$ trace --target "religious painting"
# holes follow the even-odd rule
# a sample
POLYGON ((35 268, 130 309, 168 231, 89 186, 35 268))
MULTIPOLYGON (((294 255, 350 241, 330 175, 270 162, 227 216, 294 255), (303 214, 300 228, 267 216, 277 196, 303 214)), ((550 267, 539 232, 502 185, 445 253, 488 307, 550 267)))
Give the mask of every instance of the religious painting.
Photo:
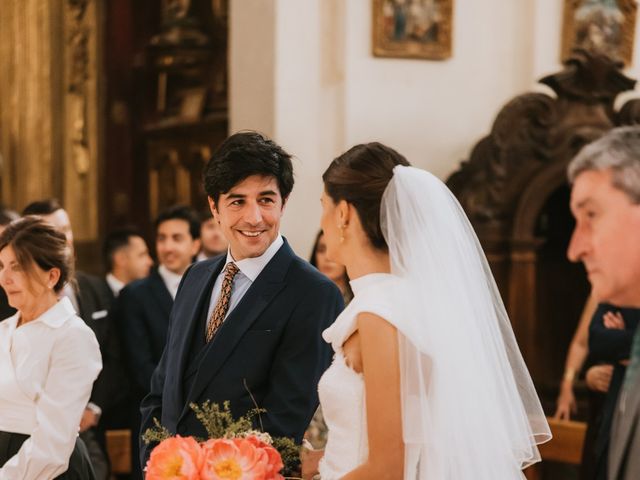
POLYGON ((637 5, 636 0, 565 0, 562 48, 562 60, 566 60, 574 49, 582 49, 605 54, 614 59, 621 61, 629 67, 632 61, 634 42, 637 5))
POLYGON ((375 56, 442 60, 450 57, 452 49, 452 28, 453 0, 373 0, 373 52, 375 56))

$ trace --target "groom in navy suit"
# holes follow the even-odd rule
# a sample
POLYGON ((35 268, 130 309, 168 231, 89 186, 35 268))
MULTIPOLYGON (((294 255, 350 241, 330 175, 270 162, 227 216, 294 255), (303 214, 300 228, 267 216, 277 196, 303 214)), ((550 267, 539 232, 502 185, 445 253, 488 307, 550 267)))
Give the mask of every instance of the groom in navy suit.
MULTIPOLYGON (((261 419, 264 428, 270 435, 291 437, 299 444, 318 404, 317 382, 331 360, 331 350, 321 337, 322 331, 330 325, 343 308, 342 297, 336 285, 295 254, 279 232, 280 220, 294 182, 290 155, 272 141, 255 132, 240 132, 229 137, 214 154, 205 169, 204 182, 211 210, 229 243, 229 253, 193 265, 184 275, 171 313, 169 333, 162 358, 151 379, 151 390, 141 404, 142 421, 141 432, 152 426, 155 417, 173 434, 206 437, 206 432, 188 405, 193 402, 200 404, 207 400, 218 403, 229 400, 233 414, 238 417, 257 406, 266 410, 261 419)), ((140 454, 143 467, 154 445, 142 445, 140 454)))

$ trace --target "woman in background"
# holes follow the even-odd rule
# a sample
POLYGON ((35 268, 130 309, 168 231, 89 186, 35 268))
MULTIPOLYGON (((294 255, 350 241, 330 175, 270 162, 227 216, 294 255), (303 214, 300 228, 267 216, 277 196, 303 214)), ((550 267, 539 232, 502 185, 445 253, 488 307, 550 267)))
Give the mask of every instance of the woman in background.
POLYGON ((94 478, 86 449, 78 438, 78 426, 91 392, 92 385, 102 367, 99 347, 93 332, 76 314, 68 298, 57 296, 72 276, 72 259, 65 235, 40 219, 29 216, 9 224, 0 237, 0 285, 6 292, 10 304, 18 312, 0 324, 0 480, 41 480, 58 479, 89 480, 94 478))
POLYGON ((311 265, 315 266, 318 270, 326 276, 336 284, 342 293, 345 305, 346 306, 353 297, 353 292, 350 286, 348 277, 345 266, 334 262, 328 259, 326 253, 327 248, 325 238, 323 232, 319 231, 316 237, 313 248, 310 260, 311 265))

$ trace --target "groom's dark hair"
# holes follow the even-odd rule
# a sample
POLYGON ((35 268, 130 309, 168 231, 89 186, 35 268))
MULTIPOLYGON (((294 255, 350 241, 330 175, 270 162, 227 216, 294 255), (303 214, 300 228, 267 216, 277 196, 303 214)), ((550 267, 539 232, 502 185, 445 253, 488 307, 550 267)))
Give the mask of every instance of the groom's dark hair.
POLYGON ((236 185, 250 176, 257 175, 274 177, 277 181, 283 201, 287 199, 292 190, 294 183, 291 155, 274 142, 258 132, 252 131, 242 131, 228 137, 218 148, 214 153, 205 168, 203 174, 204 187, 207 194, 217 204, 220 195, 228 192, 236 185))
POLYGON ((342 199, 355 207, 365 232, 374 247, 386 251, 388 247, 383 235, 380 223, 380 213, 382 197, 385 190, 393 175, 393 170, 396 165, 410 166, 406 158, 393 149, 377 142, 372 143, 356 145, 335 159, 322 176, 326 192, 336 204, 342 199))

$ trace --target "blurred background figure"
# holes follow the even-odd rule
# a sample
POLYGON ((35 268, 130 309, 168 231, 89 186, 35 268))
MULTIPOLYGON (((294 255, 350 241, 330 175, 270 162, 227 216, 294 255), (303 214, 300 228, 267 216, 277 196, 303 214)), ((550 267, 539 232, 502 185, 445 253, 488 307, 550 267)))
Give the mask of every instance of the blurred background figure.
POLYGON ((640 310, 631 308, 620 308, 604 303, 598 304, 591 295, 587 302, 568 351, 563 378, 560 387, 555 418, 561 420, 569 420, 578 413, 574 390, 574 383, 584 369, 585 382, 588 389, 588 405, 587 412, 582 412, 588 423, 582 452, 579 480, 606 480, 606 456, 611 428, 613 413, 626 368, 624 362, 629 359, 632 338, 640 318, 640 310))
MULTIPOLYGON (((18 213, 13 210, 3 206, 0 206, 0 233, 2 233, 8 224, 17 219, 20 218, 18 213)), ((4 320, 14 314, 17 311, 12 307, 10 306, 7 299, 6 294, 3 289, 0 288, 0 321, 4 320)))
POLYGON ((118 296, 122 288, 133 281, 147 277, 153 264, 146 242, 142 236, 136 229, 131 227, 115 230, 107 234, 104 243, 104 258, 107 268, 106 281, 113 294, 114 298, 118 296))
POLYGON ((151 376, 159 361, 165 345, 169 322, 169 318, 175 296, 183 274, 189 267, 200 248, 200 222, 196 214, 191 208, 184 206, 174 206, 160 213, 155 222, 156 230, 156 251, 159 265, 145 278, 135 281, 124 287, 116 303, 115 319, 123 346, 129 379, 131 386, 131 395, 128 419, 131 432, 132 479, 142 478, 138 460, 138 451, 140 416, 139 407, 142 398, 149 392, 151 376))
POLYGON ((565 363, 565 368, 559 391, 556 410, 554 418, 560 420, 570 420, 572 415, 577 414, 577 405, 574 390, 574 383, 582 370, 588 355, 588 335, 589 329, 597 304, 596 300, 590 295, 586 303, 579 322, 569 347, 565 363))
POLYGON ((202 213, 201 226, 200 231, 201 249, 197 257, 198 261, 214 257, 223 253, 226 253, 228 248, 228 243, 225 238, 219 225, 212 216, 211 212, 208 208, 207 211, 202 213))
MULTIPOLYGON (((64 283, 61 294, 69 299, 76 312, 93 331, 99 343, 103 368, 94 384, 90 400, 85 409, 80 424, 81 439, 86 443, 97 480, 108 480, 110 471, 106 447, 104 417, 111 408, 118 405, 126 391, 123 380, 118 373, 119 356, 117 335, 108 314, 114 296, 103 279, 77 270, 74 281, 64 283)), ((32 202, 23 209, 23 215, 37 215, 64 234, 68 245, 74 256, 73 232, 68 214, 57 199, 51 198, 32 202)))
POLYGON ((126 368, 126 360, 122 344, 123 340, 118 333, 117 322, 120 315, 120 304, 117 300, 121 290, 130 282, 147 277, 153 264, 146 242, 138 230, 133 227, 125 227, 111 232, 106 235, 103 247, 104 262, 107 267, 107 272, 104 280, 113 296, 113 302, 109 314, 109 323, 115 330, 115 337, 118 349, 113 351, 117 356, 114 360, 114 374, 117 374, 121 388, 118 397, 119 399, 107 413, 104 422, 106 429, 129 429, 132 405, 137 405, 137 400, 133 400, 129 378, 126 368))
POLYGON ((640 319, 640 308, 621 308, 605 303, 600 303, 595 310, 589 329, 588 338, 588 354, 585 381, 590 391, 589 412, 580 476, 581 480, 607 480, 608 452, 614 412, 624 378, 631 352, 632 340, 640 319))
POLYGON ((326 254, 326 245, 323 232, 321 230, 316 236, 310 259, 310 263, 335 283, 341 291, 346 306, 353 297, 353 293, 350 286, 348 277, 344 266, 328 260, 326 254))
POLYGON ((73 273, 73 260, 64 235, 49 224, 35 217, 27 217, 8 226, 0 236, 0 284, 7 292, 9 303, 19 311, 0 325, 0 479, 42 480, 55 478, 88 480, 95 478, 86 448, 78 438, 78 426, 90 396, 92 385, 101 368, 100 350, 94 334, 76 314, 68 297, 57 297, 73 273))
POLYGON ((3 232, 7 225, 13 221, 21 217, 17 212, 7 207, 0 205, 0 234, 3 232))

